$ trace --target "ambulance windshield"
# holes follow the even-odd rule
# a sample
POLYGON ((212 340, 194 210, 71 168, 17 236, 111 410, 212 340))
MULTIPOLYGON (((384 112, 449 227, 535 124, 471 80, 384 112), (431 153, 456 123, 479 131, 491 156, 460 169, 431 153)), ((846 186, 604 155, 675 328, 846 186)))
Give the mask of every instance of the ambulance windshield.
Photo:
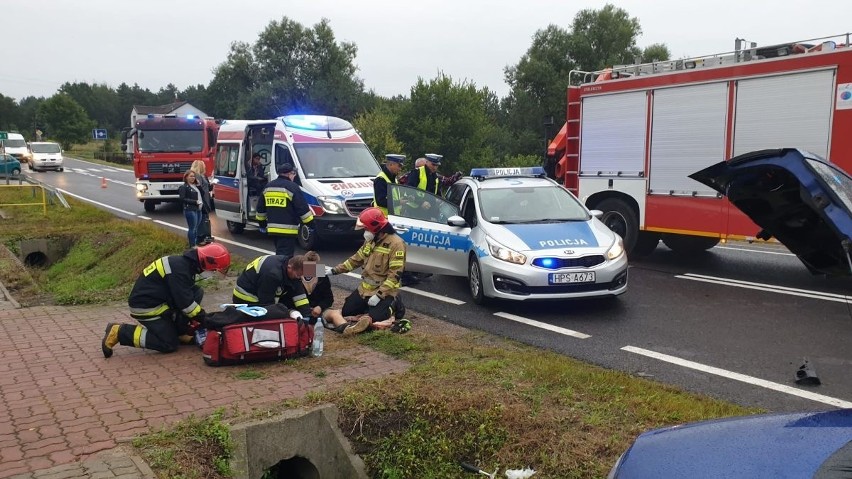
POLYGON ((310 179, 334 178, 375 177, 381 169, 367 147, 361 143, 298 143, 294 145, 298 159, 306 177, 310 179))

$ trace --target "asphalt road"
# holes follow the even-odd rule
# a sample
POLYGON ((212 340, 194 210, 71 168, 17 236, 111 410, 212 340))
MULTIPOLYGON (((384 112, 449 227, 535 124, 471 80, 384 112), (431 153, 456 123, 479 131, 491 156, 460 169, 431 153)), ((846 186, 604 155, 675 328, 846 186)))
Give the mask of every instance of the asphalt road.
MULTIPOLYGON (((467 291, 467 279, 435 276, 406 291, 406 303, 410 308, 470 328, 479 329, 596 364, 739 403, 775 411, 821 410, 836 407, 852 407, 852 359, 848 345, 852 336, 852 306, 848 295, 852 281, 813 277, 796 258, 780 245, 731 243, 692 257, 677 256, 661 244, 652 256, 631 262, 628 292, 617 299, 536 303, 502 301, 483 306, 473 304, 467 291), (823 384, 819 386, 800 386, 794 383, 795 373, 806 357, 823 384)), ((179 232, 185 231, 183 216, 177 205, 159 205, 155 213, 147 214, 135 196, 133 172, 66 158, 65 173, 31 173, 32 177, 61 189, 66 195, 84 199, 119 216, 156 223, 179 232), (103 177, 108 187, 101 188, 103 177)), ((272 253, 272 240, 252 230, 233 236, 214 215, 211 219, 214 236, 238 254, 248 257, 272 253)), ((337 264, 356 250, 357 244, 326 246, 321 252, 325 264, 337 264)), ((355 275, 334 277, 334 284, 348 289, 357 286, 355 275)))

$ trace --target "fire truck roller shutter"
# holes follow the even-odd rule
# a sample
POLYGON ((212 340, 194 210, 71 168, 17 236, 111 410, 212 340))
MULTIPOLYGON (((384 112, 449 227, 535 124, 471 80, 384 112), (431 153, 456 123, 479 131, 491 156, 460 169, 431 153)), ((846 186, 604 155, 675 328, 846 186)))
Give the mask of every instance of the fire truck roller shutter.
POLYGON ((735 134, 733 156, 757 150, 784 147, 793 147, 809 151, 828 159, 831 118, 834 96, 834 69, 799 73, 792 73, 760 78, 740 80, 737 85, 735 134))

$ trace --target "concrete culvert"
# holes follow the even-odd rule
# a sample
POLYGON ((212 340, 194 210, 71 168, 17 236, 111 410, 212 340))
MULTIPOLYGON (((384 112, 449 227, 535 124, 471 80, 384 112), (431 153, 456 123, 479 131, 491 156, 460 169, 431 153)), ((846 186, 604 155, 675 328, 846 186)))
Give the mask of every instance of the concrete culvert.
POLYGON ((262 478, 265 479, 320 479, 319 471, 309 460, 303 457, 298 456, 283 460, 266 471, 262 478))
POLYGON ((39 268, 46 266, 48 262, 48 258, 46 254, 40 251, 38 252, 32 252, 26 255, 24 260, 24 264, 28 267, 39 268))

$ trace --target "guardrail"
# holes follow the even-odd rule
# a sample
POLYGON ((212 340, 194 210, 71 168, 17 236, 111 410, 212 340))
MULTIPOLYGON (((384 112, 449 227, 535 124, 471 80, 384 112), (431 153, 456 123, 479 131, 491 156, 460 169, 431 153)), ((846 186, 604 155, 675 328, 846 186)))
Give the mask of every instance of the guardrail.
MULTIPOLYGON (((51 186, 23 175, 12 176, 6 175, 4 183, 0 183, 0 188, 19 189, 31 188, 32 192, 31 198, 38 198, 38 190, 41 190, 40 201, 28 202, 16 202, 6 203, 0 202, 0 208, 18 206, 41 206, 45 216, 47 213, 47 206, 55 204, 56 201, 66 208, 70 207, 61 192, 51 186)), ((17 198, 21 198, 22 195, 17 198)))

